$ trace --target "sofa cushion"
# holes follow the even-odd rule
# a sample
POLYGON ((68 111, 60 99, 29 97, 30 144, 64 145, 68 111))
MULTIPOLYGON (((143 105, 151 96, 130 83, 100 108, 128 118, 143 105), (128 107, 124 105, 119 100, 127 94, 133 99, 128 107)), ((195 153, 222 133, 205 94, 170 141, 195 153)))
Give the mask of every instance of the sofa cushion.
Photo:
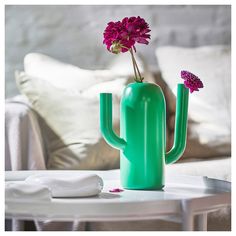
POLYGON ((71 89, 75 88, 81 90, 88 88, 93 84, 111 80, 116 77, 112 74, 111 74, 109 70, 90 70, 82 69, 76 66, 62 62, 46 55, 37 53, 30 53, 25 56, 24 61, 24 69, 27 74, 33 77, 42 79, 50 83, 56 87, 65 89, 69 88, 71 89))
MULTIPOLYGON (((33 108, 44 121, 41 125, 44 139, 47 146, 48 154, 48 158, 47 169, 110 169, 119 167, 119 152, 106 144, 99 131, 99 99, 95 96, 90 97, 82 93, 74 90, 57 88, 47 81, 29 76, 22 72, 16 74, 16 82, 21 93, 27 96, 33 108)), ((119 103, 119 99, 115 96, 113 100, 114 110, 114 129, 118 132, 119 103)), ((124 86, 126 81, 122 80, 123 84, 119 82, 120 86, 124 86)), ((114 79, 113 83, 119 84, 114 79)))
MULTIPOLYGON (((24 61, 24 69, 25 73, 29 75, 33 78, 39 78, 49 82, 53 85, 58 88, 67 89, 74 89, 82 91, 82 90, 87 89, 91 86, 108 81, 111 81, 118 78, 123 77, 132 76, 133 74, 132 68, 131 59, 128 54, 124 55, 115 55, 112 59, 106 70, 93 70, 81 68, 77 66, 63 62, 49 56, 43 54, 37 53, 30 53, 25 56, 24 61)), ((149 73, 144 70, 143 61, 138 56, 137 61, 140 66, 140 71, 144 74, 149 73)))
MULTIPOLYGON (((46 142, 48 151, 48 160, 47 167, 50 169, 110 169, 119 167, 119 151, 106 144, 99 131, 99 93, 104 92, 108 92, 113 94, 113 118, 114 130, 119 134, 119 104, 121 95, 124 87, 133 80, 131 59, 126 55, 114 56, 109 65, 107 70, 93 70, 83 69, 57 60, 48 56, 37 53, 30 53, 25 56, 24 63, 25 73, 17 73, 16 79, 20 92, 27 96, 32 106, 41 118, 41 125, 46 142)), ((143 75, 147 81, 153 81, 152 75, 144 70, 143 61, 137 58, 143 75)))
MULTIPOLYGON (((231 72, 231 52, 229 46, 208 46, 197 48, 188 48, 170 47, 161 47, 156 50, 156 53, 162 76, 170 88, 173 94, 175 95, 177 83, 180 83, 184 81, 180 78, 180 70, 188 70, 199 76, 203 82, 204 88, 197 92, 190 94, 189 105, 189 117, 188 136, 187 147, 184 156, 187 157, 206 157, 230 155, 231 151, 231 72)), ((172 131, 172 141, 173 137, 175 114, 173 109, 169 121, 169 126, 172 131)))

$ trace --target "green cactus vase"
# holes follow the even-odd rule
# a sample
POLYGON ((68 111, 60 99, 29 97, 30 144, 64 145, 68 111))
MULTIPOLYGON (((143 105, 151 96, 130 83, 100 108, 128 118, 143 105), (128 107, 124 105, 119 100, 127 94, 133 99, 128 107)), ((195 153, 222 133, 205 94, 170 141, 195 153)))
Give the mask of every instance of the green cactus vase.
POLYGON ((178 160, 184 152, 186 144, 187 121, 189 90, 182 84, 178 84, 177 93, 176 109, 175 130, 173 146, 170 151, 166 152, 166 102, 161 88, 156 84, 144 82, 142 83, 135 82, 130 84, 124 89, 120 106, 120 137, 113 131, 112 124, 112 93, 100 93, 100 126, 102 134, 107 143, 113 147, 120 150, 120 166, 121 184, 126 189, 159 190, 163 188, 165 184, 165 164, 171 164, 178 160))

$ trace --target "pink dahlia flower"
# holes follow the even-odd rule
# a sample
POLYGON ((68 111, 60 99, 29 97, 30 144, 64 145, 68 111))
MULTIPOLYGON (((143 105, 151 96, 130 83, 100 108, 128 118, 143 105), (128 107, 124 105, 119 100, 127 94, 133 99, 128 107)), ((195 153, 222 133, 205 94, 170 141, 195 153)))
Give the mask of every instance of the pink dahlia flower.
POLYGON ((204 87, 202 82, 197 76, 190 72, 186 71, 181 71, 181 78, 184 79, 184 84, 186 88, 189 88, 191 93, 193 93, 195 91, 199 91, 199 88, 203 88, 204 87))
POLYGON ((114 53, 126 52, 130 49, 134 48, 135 51, 135 43, 148 44, 148 39, 150 39, 150 34, 148 34, 150 31, 149 26, 144 19, 139 16, 137 17, 126 17, 121 21, 113 22, 109 22, 104 32, 104 38, 103 43, 106 44, 108 50, 114 53))

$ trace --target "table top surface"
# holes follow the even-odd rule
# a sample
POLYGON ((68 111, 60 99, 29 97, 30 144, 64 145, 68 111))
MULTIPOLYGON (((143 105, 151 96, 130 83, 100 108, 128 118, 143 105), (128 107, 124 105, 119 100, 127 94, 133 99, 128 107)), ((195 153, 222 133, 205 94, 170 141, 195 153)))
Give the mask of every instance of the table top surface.
MULTIPOLYGON (((86 173, 94 173, 102 177, 104 184, 102 192, 97 196, 86 198, 52 198, 51 201, 34 201, 30 202, 14 201, 6 199, 5 203, 6 215, 7 218, 19 218, 30 219, 35 218, 39 219, 52 218, 58 220, 69 220, 73 219, 88 220, 109 220, 128 219, 132 218, 137 219, 141 218, 146 219, 155 218, 159 215, 178 214, 181 210, 181 205, 182 201, 200 200, 203 201, 202 206, 203 208, 204 199, 207 199, 207 206, 230 203, 230 197, 231 185, 229 182, 203 177, 199 177, 183 175, 172 175, 166 176, 166 184, 163 190, 154 190, 150 191, 146 190, 127 190, 117 193, 111 193, 109 190, 116 188, 122 188, 119 180, 120 170, 113 170, 111 171, 86 171, 86 173)), ((6 172, 6 181, 22 181, 30 175, 37 173, 47 173, 47 175, 54 175, 55 173, 60 176, 71 175, 77 175, 83 171, 35 171, 18 171, 16 172, 6 172)))

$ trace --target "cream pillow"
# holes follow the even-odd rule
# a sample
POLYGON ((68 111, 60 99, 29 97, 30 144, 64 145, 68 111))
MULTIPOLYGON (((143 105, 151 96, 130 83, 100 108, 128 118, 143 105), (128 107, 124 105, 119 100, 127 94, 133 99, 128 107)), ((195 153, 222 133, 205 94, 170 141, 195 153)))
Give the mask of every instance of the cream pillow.
POLYGON ((46 55, 38 53, 30 53, 25 56, 24 61, 24 72, 33 78, 39 78, 51 83, 53 85, 58 88, 67 89, 73 89, 76 91, 80 90, 81 91, 88 88, 93 85, 121 77, 118 72, 116 75, 115 71, 105 70, 90 70, 82 69, 76 66, 62 62, 46 55))
MULTIPOLYGON (((30 76, 22 72, 16 72, 16 82, 21 93, 27 96, 34 109, 44 121, 42 128, 43 135, 48 152, 48 156, 47 169, 110 169, 119 167, 119 154, 118 150, 111 148, 104 140, 101 135, 99 125, 99 100, 97 95, 102 92, 103 88, 94 88, 94 92, 92 92, 92 86, 90 92, 86 91, 82 92, 68 89, 61 89, 44 80, 30 76)), ((113 110, 114 130, 119 133, 119 97, 114 95, 113 102, 113 110)), ((108 93, 110 88, 113 89, 112 82, 115 84, 119 92, 129 82, 122 79, 122 83, 119 83, 115 80, 109 83, 109 86, 105 86, 108 93)))
MULTIPOLYGON (((208 46, 196 48, 183 48, 170 46, 168 47, 161 47, 156 50, 156 54, 161 73, 163 78, 171 89, 173 93, 175 93, 177 84, 184 81, 180 78, 180 70, 188 70, 199 76, 203 82, 204 88, 197 92, 190 94, 189 105, 189 117, 192 121, 189 125, 189 139, 196 140, 202 145, 212 148, 212 155, 219 155, 230 154, 231 142, 231 50, 229 46, 208 46)), ((202 155, 208 156, 209 153, 204 152, 202 155)), ((199 150, 195 150, 197 153, 199 150)))
MULTIPOLYGON (((113 94, 113 112, 114 128, 119 134, 119 102, 124 88, 128 83, 133 82, 133 73, 130 55, 126 54, 118 55, 114 55, 108 66, 108 70, 86 70, 57 60, 48 56, 37 53, 28 53, 24 59, 24 63, 25 73, 16 73, 16 80, 20 91, 27 96, 34 109, 35 109, 45 122, 43 126, 49 157, 48 168, 53 169, 107 169, 119 167, 119 151, 110 147, 101 136, 99 128, 99 93, 104 92, 108 92, 113 94)), ((146 81, 153 82, 153 78, 150 73, 144 70, 144 61, 137 57, 137 60, 141 71, 146 81)))

